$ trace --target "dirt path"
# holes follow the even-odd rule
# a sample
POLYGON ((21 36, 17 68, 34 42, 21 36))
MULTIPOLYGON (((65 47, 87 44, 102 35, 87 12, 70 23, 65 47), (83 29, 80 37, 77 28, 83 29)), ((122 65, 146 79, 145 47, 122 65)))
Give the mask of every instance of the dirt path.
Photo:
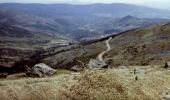
POLYGON ((104 51, 97 56, 97 58, 100 60, 98 61, 103 61, 103 55, 107 52, 111 50, 111 48, 109 42, 110 40, 111 42, 112 38, 111 36, 109 39, 105 41, 107 48, 108 49, 104 51))

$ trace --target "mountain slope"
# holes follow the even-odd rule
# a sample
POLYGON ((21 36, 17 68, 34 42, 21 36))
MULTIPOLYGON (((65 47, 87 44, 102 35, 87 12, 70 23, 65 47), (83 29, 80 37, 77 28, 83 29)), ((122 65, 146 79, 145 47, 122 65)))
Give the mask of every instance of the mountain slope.
MULTIPOLYGON (((62 36, 61 32, 62 34, 63 32, 63 28, 65 28, 66 31, 68 29, 64 27, 68 26, 67 25, 67 24, 71 24, 65 20, 63 22, 61 18, 61 20, 59 19, 54 20, 42 18, 37 16, 31 15, 21 12, 15 11, 10 11, 12 10, 6 11, 0 10, 0 21, 1 23, 5 23, 11 25, 16 26, 27 29, 36 31, 34 30, 42 31, 42 34, 45 33, 48 35, 51 35, 62 36)), ((72 26, 74 26, 73 23, 72 26)))
POLYGON ((138 65, 145 64, 162 64, 169 60, 170 60, 169 56, 170 54, 169 49, 170 51, 170 42, 169 44, 170 38, 170 33, 169 35, 170 29, 170 24, 165 24, 167 25, 160 25, 147 28, 141 29, 136 30, 127 32, 118 36, 113 39, 112 39, 111 43, 112 47, 112 51, 109 53, 108 54, 107 58, 109 58, 113 59, 113 63, 118 64, 134 64, 132 65, 140 64, 138 65))
MULTIPOLYGON (((108 60, 111 65, 117 67, 115 66, 122 65, 151 65, 161 65, 170 60, 170 33, 169 35, 170 29, 170 24, 167 24, 163 25, 158 25, 141 29, 137 29, 131 30, 124 32, 121 33, 116 36, 113 36, 113 39, 109 42, 111 47, 111 49, 108 53, 104 55, 104 59, 108 60)), ((96 58, 98 54, 99 54, 105 50, 106 50, 105 40, 108 38, 104 39, 98 40, 98 42, 94 42, 89 44, 81 45, 81 47, 76 49, 60 53, 60 54, 50 56, 42 60, 44 62, 52 66, 57 67, 64 67, 65 64, 68 68, 69 68, 77 64, 79 65, 80 63, 76 61, 82 61, 86 63, 88 63, 91 58, 96 58), (60 59, 58 61, 54 60, 56 59, 60 59), (61 55, 66 55, 64 56, 61 55)))
MULTIPOLYGON (((134 8, 138 9, 138 6, 129 5, 121 4, 109 4, 79 5, 73 5, 57 4, 53 5, 31 4, 0 4, 2 9, 0 11, 0 36, 0 66, 6 66, 10 67, 14 66, 19 66, 23 67, 22 60, 31 61, 44 62, 54 67, 65 67, 69 68, 78 63, 76 59, 80 59, 86 62, 91 58, 95 57, 106 49, 104 43, 100 41, 96 43, 96 41, 103 37, 119 33, 120 32, 136 28, 143 28, 150 25, 154 24, 163 23, 168 21, 167 19, 139 18, 135 16, 125 14, 120 18, 115 18, 112 16, 104 16, 100 14, 108 15, 106 13, 114 14, 115 7, 120 7, 127 12, 129 8, 130 9, 134 8), (75 43, 75 41, 79 41, 80 44, 75 43), (44 12, 48 10, 50 11, 48 13, 44 12), (19 62, 20 65, 14 65, 19 62), (88 7, 91 9, 84 9, 88 7), (80 10, 76 10, 79 8, 80 6, 80 10), (72 43, 74 45, 68 45, 72 43), (127 6, 129 7, 126 11, 127 6), (82 40, 84 42, 81 44, 82 40)), ((122 40, 113 41, 112 46, 114 46, 110 56, 114 55, 113 59, 123 61, 126 59, 128 64, 133 64, 134 58, 131 58, 136 54, 128 54, 128 52, 130 44, 125 44, 119 45, 119 43, 128 43, 128 40, 135 44, 131 46, 136 46, 138 42, 141 46, 140 41, 141 37, 135 36, 140 33, 143 34, 140 30, 135 35, 134 31, 129 31, 124 33, 127 33, 131 35, 120 37, 122 40), (125 54, 129 57, 127 60, 125 56, 125 54), (132 62, 129 61, 132 60, 132 62)), ((142 30, 150 33, 146 33, 146 40, 142 41, 148 42, 149 37, 151 33, 156 34, 148 29, 144 29, 142 30)), ((143 56, 139 56, 138 60, 136 62, 137 64, 141 64, 141 59, 144 59, 144 63, 149 59, 139 58, 143 56)), ((146 12, 147 9, 153 9, 144 7, 146 12)), ((154 10, 160 12, 160 10, 154 9, 154 10)), ((121 65, 121 62, 116 62, 121 65)), ((160 38, 157 42, 161 40, 160 38)), ((135 49, 139 47, 137 46, 135 49)), ((155 35, 152 36, 155 37, 155 35)))
MULTIPOLYGON (((170 33, 169 35, 170 29, 170 24, 167 24, 163 25, 158 25, 141 29, 136 29, 123 32, 117 35, 111 36, 114 38, 108 43, 110 43, 111 49, 108 53, 104 55, 104 59, 108 60, 110 64, 114 66, 123 65, 138 65, 159 64, 163 64, 167 61, 170 60, 169 55, 170 57, 170 42, 169 44, 170 38, 170 33)), ((98 54, 99 54, 105 50, 106 50, 105 40, 108 38, 103 38, 105 39, 101 39, 83 44, 72 46, 65 47, 60 49, 53 48, 52 47, 50 51, 44 51, 46 56, 42 57, 40 56, 45 54, 41 53, 43 54, 36 56, 40 58, 36 60, 39 62, 43 62, 49 65, 54 68, 70 68, 78 64, 82 65, 77 61, 82 61, 86 63, 88 63, 91 58, 96 58, 98 54)), ((31 58, 32 59, 27 59, 29 60, 33 59, 31 58)))
POLYGON ((55 47, 67 45, 70 45, 68 44, 73 42, 69 39, 61 37, 53 36, 47 34, 40 31, 34 30, 30 30, 15 26, 7 24, 8 23, 0 23, 0 66, 4 66, 11 67, 15 62, 25 58, 25 59, 29 58, 29 56, 33 55, 37 52, 39 52, 51 47, 55 47))
POLYGON ((105 33, 111 33, 109 32, 114 33, 118 33, 132 29, 139 28, 147 27, 153 25, 162 23, 166 23, 170 20, 166 19, 153 19, 155 18, 151 19, 145 18, 140 18, 129 15, 126 16, 121 18, 120 18, 113 22, 109 25, 107 25, 103 28, 108 31, 105 31, 105 33))

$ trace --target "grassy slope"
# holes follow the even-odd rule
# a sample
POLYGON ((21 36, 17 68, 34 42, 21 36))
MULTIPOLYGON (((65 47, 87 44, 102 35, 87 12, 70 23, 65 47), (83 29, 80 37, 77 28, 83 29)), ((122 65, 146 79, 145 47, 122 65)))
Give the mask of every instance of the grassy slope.
MULTIPOLYGON (((110 42, 110 43, 112 50, 107 54, 105 56, 106 59, 110 59, 110 63, 114 66, 121 65, 141 65, 156 64, 154 65, 160 64, 158 65, 163 64, 167 61, 170 60, 170 33, 169 35, 170 29, 170 24, 165 24, 167 25, 159 25, 146 28, 142 29, 133 30, 125 32, 113 38, 110 42)), ((48 51, 45 53, 51 53, 51 54, 40 61, 45 63, 54 68, 58 68, 58 67, 62 68, 65 67, 69 68, 75 65, 80 63, 77 62, 77 60, 80 60, 86 63, 88 63, 88 62, 90 58, 94 58, 100 53, 106 49, 105 42, 104 44, 105 39, 101 41, 95 42, 91 44, 81 45, 77 45, 76 49, 72 49, 71 50, 72 46, 70 46, 70 50, 63 51, 62 53, 56 53, 55 55, 55 52, 57 52, 61 49, 65 50, 65 48, 55 49, 57 48, 52 48, 52 50, 50 51, 54 51, 54 54, 53 53, 48 51)), ((50 42, 46 44, 39 45, 40 47, 44 47, 49 45, 53 45, 50 42)), ((18 53, 14 53, 22 55, 22 52, 18 53)), ((9 63, 9 60, 5 61, 5 62, 9 63)), ((31 45, 32 48, 35 45, 31 45)), ((52 40, 50 41, 55 41, 56 40, 52 40)), ((5 53, 0 53, 3 54, 5 53)), ((8 58, 10 57, 5 57, 8 58)))
POLYGON ((82 62, 88 63, 89 59, 91 58, 95 58, 98 54, 104 50, 105 50, 106 47, 104 46, 100 46, 105 44, 103 40, 103 42, 99 42, 91 44, 85 45, 79 45, 78 48, 70 50, 57 54, 52 55, 42 60, 42 62, 43 62, 55 68, 57 67, 62 68, 70 68, 76 64, 81 64, 77 62, 77 60, 84 61, 82 62))
POLYGON ((138 65, 157 64, 163 64, 167 61, 170 60, 170 32, 170 24, 165 24, 167 25, 161 25, 153 26, 148 28, 135 30, 127 32, 116 37, 112 39, 111 43, 112 49, 108 54, 105 58, 109 58, 113 59, 114 65, 130 64, 131 65, 138 65))
MULTIPOLYGON (((150 27, 145 29, 139 29, 126 32, 112 39, 111 43, 112 49, 105 57, 107 59, 114 59, 111 63, 111 67, 117 67, 119 68, 106 69, 93 71, 88 70, 78 73, 68 72, 62 72, 58 71, 59 75, 55 75, 51 77, 47 78, 19 78, 14 75, 17 78, 12 79, 9 77, 5 79, 0 80, 0 89, 1 94, 0 99, 6 100, 9 99, 29 100, 33 99, 52 100, 57 100, 55 99, 64 100, 78 100, 80 99, 85 100, 89 99, 98 100, 107 100, 111 99, 124 100, 152 100, 150 99, 158 100, 166 97, 170 93, 169 86, 170 88, 169 81, 170 83, 169 69, 163 69, 163 67, 155 64, 161 64, 168 60, 169 50, 169 39, 170 25, 163 25, 150 27), (126 65, 137 64, 152 64, 154 65, 142 66, 130 66, 118 67, 118 65, 126 65), (147 59, 151 57, 156 57, 150 60, 147 59), (136 74, 134 74, 134 69, 136 69, 136 74), (61 75, 60 73, 65 73, 61 75)), ((104 42, 98 42, 88 45, 81 46, 81 49, 79 48, 51 56, 44 59, 43 58, 44 62, 48 63, 54 66, 58 65, 55 59, 72 59, 76 58, 86 62, 91 58, 95 58, 97 54, 98 54, 105 49, 104 42)))
MULTIPOLYGON (((110 62, 113 66, 124 65, 146 65, 150 64, 161 65, 170 60, 170 33, 169 35, 170 29, 170 24, 165 24, 167 25, 158 25, 142 29, 138 29, 125 32, 113 38, 110 42, 111 47, 112 49, 105 56, 106 59, 110 60, 110 62)), ((44 62, 50 65, 51 66, 56 66, 54 67, 61 65, 57 62, 63 62, 61 61, 68 62, 66 61, 75 63, 75 60, 80 60, 84 62, 89 63, 88 62, 90 58, 94 58, 100 53, 106 49, 106 47, 104 41, 106 40, 102 40, 91 44, 81 46, 81 48, 77 48, 77 49, 64 52, 60 54, 49 56, 49 57, 42 60, 44 62)), ((68 67, 72 67, 73 65, 68 63, 68 67)), ((62 65, 59 67, 63 67, 62 65)))
MULTIPOLYGON (((67 71, 61 72, 64 74, 55 75, 51 77, 47 78, 34 78, 8 79, 0 80, 0 94, 1 92, 0 99, 3 100, 15 99, 20 100, 33 100, 37 99, 46 100, 82 100, 115 100, 113 99, 120 100, 152 100, 150 99, 158 100, 166 96, 170 91, 168 88, 170 85, 168 84, 170 81, 169 76, 169 69, 164 69, 159 66, 128 66, 125 68, 110 69, 96 70, 87 70, 80 73, 71 73, 67 71), (137 72, 135 75, 133 71, 136 67, 137 72), (138 80, 135 80, 136 75, 138 78, 138 80)), ((60 73, 59 70, 58 73, 60 73)))

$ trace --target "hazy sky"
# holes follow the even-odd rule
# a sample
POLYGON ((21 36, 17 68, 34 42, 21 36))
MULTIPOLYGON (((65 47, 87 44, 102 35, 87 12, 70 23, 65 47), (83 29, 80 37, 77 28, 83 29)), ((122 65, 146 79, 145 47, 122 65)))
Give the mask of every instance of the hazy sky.
POLYGON ((21 3, 65 3, 80 4, 95 3, 128 3, 133 4, 144 5, 152 7, 160 8, 165 9, 170 9, 170 0, 0 0, 0 3, 10 3, 14 2, 21 3))

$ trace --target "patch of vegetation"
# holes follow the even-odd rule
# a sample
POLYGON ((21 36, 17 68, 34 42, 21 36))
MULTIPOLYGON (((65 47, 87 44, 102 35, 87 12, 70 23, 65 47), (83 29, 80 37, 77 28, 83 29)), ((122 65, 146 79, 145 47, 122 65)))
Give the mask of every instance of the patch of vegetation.
POLYGON ((63 95, 67 98, 73 100, 107 100, 127 100, 128 98, 127 92, 125 87, 118 81, 114 75, 109 76, 111 75, 109 74, 103 73, 99 71, 100 72, 93 71, 95 72, 91 72, 87 71, 89 72, 84 72, 81 77, 78 78, 78 83, 68 88, 67 87, 65 91, 63 91, 63 95))

